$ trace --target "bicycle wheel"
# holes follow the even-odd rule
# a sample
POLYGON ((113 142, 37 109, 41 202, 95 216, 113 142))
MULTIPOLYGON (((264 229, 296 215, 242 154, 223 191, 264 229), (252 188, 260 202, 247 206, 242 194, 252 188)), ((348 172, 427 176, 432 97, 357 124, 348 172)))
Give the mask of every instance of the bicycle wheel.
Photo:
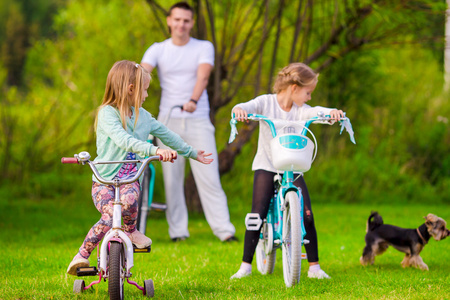
POLYGON ((85 285, 85 281, 84 280, 76 279, 73 286, 73 291, 76 295, 77 294, 84 292, 85 285))
POLYGON ((300 203, 298 195, 294 190, 287 193, 285 198, 286 202, 286 208, 283 214, 283 222, 282 237, 283 235, 282 247, 283 269, 284 279, 286 286, 290 287, 298 283, 300 277, 301 263, 301 245, 302 232, 300 214, 300 203))
POLYGON ((273 228, 272 224, 268 223, 265 220, 262 226, 261 233, 262 238, 260 238, 256 249, 256 260, 257 268, 260 273, 264 275, 268 274, 272 274, 274 270, 276 259, 276 249, 273 248, 273 228))
POLYGON ((124 258, 123 245, 120 243, 115 241, 111 241, 110 246, 109 258, 108 271, 108 290, 111 300, 124 300, 124 258))
POLYGON ((154 284, 152 279, 149 279, 144 281, 144 285, 145 295, 150 298, 154 297, 154 284))

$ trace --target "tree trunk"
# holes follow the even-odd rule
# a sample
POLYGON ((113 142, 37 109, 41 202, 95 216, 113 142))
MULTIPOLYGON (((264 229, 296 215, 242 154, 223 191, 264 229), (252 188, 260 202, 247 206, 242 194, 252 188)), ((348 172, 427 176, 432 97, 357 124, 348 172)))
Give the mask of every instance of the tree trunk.
POLYGON ((450 90, 450 0, 447 0, 446 20, 445 23, 445 41, 444 62, 444 68, 445 72, 444 76, 445 82, 444 89, 446 92, 450 90))

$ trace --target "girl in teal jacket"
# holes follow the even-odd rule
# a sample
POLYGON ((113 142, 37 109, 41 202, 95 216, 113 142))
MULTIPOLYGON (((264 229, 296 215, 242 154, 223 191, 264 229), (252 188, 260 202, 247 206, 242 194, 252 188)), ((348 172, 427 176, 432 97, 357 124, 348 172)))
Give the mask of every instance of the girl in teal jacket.
MULTIPOLYGON (((154 118, 149 112, 141 107, 148 95, 147 91, 151 78, 149 73, 142 67, 134 62, 124 60, 115 63, 108 74, 105 91, 102 104, 99 108, 95 124, 97 140, 97 156, 94 160, 105 161, 110 161, 142 158, 146 156, 161 155, 164 162, 174 161, 178 154, 198 161, 205 164, 209 164, 213 161, 209 157, 211 153, 206 154, 204 150, 197 150, 187 144, 179 136, 168 129, 154 118), (166 145, 177 151, 161 149, 146 141, 150 133, 159 139, 166 145)), ((76 275, 77 267, 89 267, 89 256, 112 226, 112 216, 115 194, 114 187, 101 184, 93 176, 92 196, 94 204, 101 214, 101 218, 90 230, 80 248, 67 269, 67 274, 76 275)), ((138 210, 138 198, 140 191, 140 185, 138 180, 131 184, 121 185, 120 190, 120 198, 123 205, 122 210, 125 231, 137 248, 145 248, 151 245, 152 240, 135 229, 138 210)), ((96 166, 102 177, 108 180, 115 178, 125 179, 134 177, 138 169, 136 164, 105 164, 96 166)))

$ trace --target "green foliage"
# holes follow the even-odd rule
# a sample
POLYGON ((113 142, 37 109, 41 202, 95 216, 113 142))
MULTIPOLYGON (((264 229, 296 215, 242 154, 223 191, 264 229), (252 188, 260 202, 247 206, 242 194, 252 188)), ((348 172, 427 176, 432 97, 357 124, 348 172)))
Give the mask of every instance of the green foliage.
POLYGON ((87 1, 70 2, 67 8, 59 13, 55 20, 55 31, 59 39, 53 40, 43 40, 35 44, 29 53, 25 70, 28 92, 25 99, 15 109, 24 116, 16 119, 20 128, 14 138, 14 143, 20 147, 14 152, 16 164, 12 169, 19 172, 18 164, 23 165, 24 159, 27 166, 24 171, 39 172, 47 166, 59 161, 58 156, 69 156, 82 150, 89 150, 95 154, 93 139, 94 139, 93 125, 96 111, 101 102, 107 74, 114 62, 121 59, 127 59, 139 61, 149 43, 151 30, 141 25, 146 24, 149 12, 144 9, 146 6, 144 2, 128 4, 121 1, 107 1, 103 3, 87 1), (123 11, 127 11, 128 18, 123 18, 123 11), (50 151, 53 155, 41 155, 50 151), (26 137, 20 133, 26 133, 26 137))
POLYGON ((8 83, 17 85, 20 81, 21 73, 26 53, 27 30, 23 14, 21 13, 19 5, 14 3, 10 5, 10 8, 5 26, 5 40, 1 48, 1 58, 5 66, 8 70, 8 83))
POLYGON ((448 190, 442 188, 442 183, 448 181, 449 175, 448 162, 449 128, 447 116, 450 112, 450 106, 442 99, 446 97, 442 92, 443 80, 438 64, 433 61, 430 53, 423 49, 406 45, 393 51, 374 51, 365 57, 351 55, 333 65, 328 71, 323 73, 315 98, 318 104, 325 97, 329 99, 328 106, 343 108, 351 119, 356 133, 356 146, 350 144, 342 146, 342 141, 337 141, 335 137, 330 138, 329 128, 326 132, 319 145, 322 149, 317 163, 305 177, 313 191, 318 193, 322 199, 328 201, 333 200, 322 195, 334 195, 334 201, 356 202, 360 201, 403 202, 421 202, 425 199, 441 202, 449 202, 448 190), (364 72, 368 68, 372 69, 370 73, 364 72), (339 143, 337 154, 335 143, 339 143), (319 91, 324 88, 325 94, 319 91), (415 64, 407 64, 413 60, 415 64))
MULTIPOLYGON (((219 101, 232 97, 232 101, 218 109, 215 116, 218 150, 224 149, 228 139, 230 109, 237 103, 246 101, 270 90, 270 82, 278 69, 287 64, 291 56, 302 59, 315 52, 329 37, 329 29, 344 25, 344 33, 334 40, 329 50, 311 64, 318 67, 332 57, 335 61, 320 73, 320 81, 311 104, 342 108, 352 120, 356 134, 357 146, 351 145, 346 136, 338 137, 337 126, 326 128, 319 126, 312 128, 319 138, 319 156, 311 171, 305 175, 312 195, 319 201, 344 201, 349 202, 372 201, 420 201, 425 198, 446 202, 450 175, 448 105, 448 95, 440 92, 443 84, 441 64, 443 48, 440 38, 443 34, 443 18, 444 2, 418 1, 406 4, 402 1, 365 1, 344 3, 325 0, 314 2, 315 8, 311 26, 304 24, 297 44, 293 42, 297 12, 307 12, 295 1, 286 1, 281 22, 280 38, 273 73, 271 67, 274 51, 276 26, 271 28, 270 35, 264 42, 269 46, 259 49, 263 40, 264 17, 275 22, 280 3, 269 0, 269 10, 258 19, 259 9, 263 2, 229 1, 210 2, 214 13, 216 50, 223 49, 223 62, 238 65, 233 74, 229 68, 227 77, 221 83, 219 101), (374 12, 351 28, 362 8, 370 9, 374 12), (345 51, 359 42, 368 43, 359 51, 345 51), (257 73, 260 52, 262 77, 257 73), (246 34, 252 30, 253 37, 246 41, 246 34), (419 43, 431 37, 434 43, 419 43)), ((23 71, 23 86, 12 86, 6 82, 11 70, 3 61, 0 70, 1 93, 0 168, 5 177, 1 184, 19 184, 26 187, 18 190, 28 194, 49 195, 52 189, 64 194, 68 188, 59 175, 74 171, 60 168, 60 157, 86 150, 95 155, 95 137, 93 127, 96 110, 101 101, 108 71, 115 61, 123 59, 139 61, 149 45, 166 37, 167 31, 162 30, 148 1, 55 1, 36 1, 27 6, 20 1, 11 3, 3 0, 0 13, 0 42, 3 47, 12 46, 5 42, 8 35, 7 21, 34 28, 31 49, 26 51, 26 61, 23 71), (17 18, 7 18, 14 11, 17 18)), ((251 166, 257 140, 256 133, 234 162, 234 169, 223 177, 223 186, 231 199, 241 192, 251 196, 252 175, 251 166)), ((159 85, 156 77, 151 84, 145 108, 156 115, 158 111, 159 85)), ((208 30, 205 36, 212 41, 212 32, 208 30)), ((19 46, 16 54, 24 55, 19 46)), ((17 31, 20 26, 9 26, 17 31)))
MULTIPOLYGON (((304 175, 313 199, 320 202, 420 203, 431 200, 436 203, 448 203, 450 199, 446 185, 449 181, 448 148, 450 137, 448 119, 450 108, 442 92, 443 80, 439 65, 433 59, 429 52, 416 46, 405 45, 394 50, 384 50, 372 51, 364 55, 354 53, 336 62, 331 68, 320 75, 317 89, 310 104, 342 108, 352 120, 357 144, 352 145, 345 130, 340 137, 338 125, 330 126, 313 125, 311 128, 319 140, 318 156, 310 171, 304 175)), ((232 196, 239 192, 251 197, 252 181, 251 163, 257 143, 256 132, 254 138, 243 150, 230 174, 223 177, 223 181, 232 196), (243 172, 247 175, 235 180, 243 172)), ((230 107, 219 113, 217 121, 219 140, 226 140, 229 133, 228 123, 230 107)))
POLYGON ((29 48, 34 42, 43 37, 51 36, 52 33, 50 29, 52 24, 52 18, 58 7, 62 7, 62 1, 58 0, 46 0, 26 1, 28 0, 10 1, 0 0, 0 55, 4 65, 8 71, 8 85, 22 85, 22 74, 24 62, 29 48))

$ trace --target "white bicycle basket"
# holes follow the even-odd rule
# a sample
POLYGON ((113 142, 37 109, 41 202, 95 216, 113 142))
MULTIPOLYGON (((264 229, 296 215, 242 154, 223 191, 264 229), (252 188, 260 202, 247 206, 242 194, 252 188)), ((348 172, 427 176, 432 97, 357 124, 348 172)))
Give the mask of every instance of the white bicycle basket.
POLYGON ((305 172, 309 170, 313 161, 317 153, 317 142, 315 137, 309 129, 305 127, 311 134, 314 140, 314 142, 306 136, 298 133, 289 133, 278 135, 270 141, 273 166, 278 170, 283 171, 288 171, 305 172))

